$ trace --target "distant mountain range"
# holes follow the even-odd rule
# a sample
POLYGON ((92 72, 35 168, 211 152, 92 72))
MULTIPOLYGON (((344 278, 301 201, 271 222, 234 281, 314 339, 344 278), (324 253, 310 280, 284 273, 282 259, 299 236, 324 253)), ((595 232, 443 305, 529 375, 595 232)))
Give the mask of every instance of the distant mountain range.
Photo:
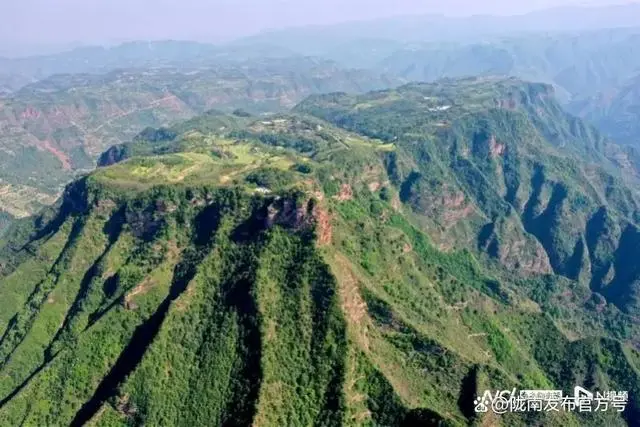
MULTIPOLYGON (((296 27, 264 32, 221 45, 183 41, 135 41, 107 48, 94 46, 80 47, 63 52, 15 58, 0 58, 0 90, 2 86, 2 75, 19 75, 23 77, 40 79, 53 74, 68 73, 105 72, 118 68, 169 66, 219 65, 228 61, 287 56, 297 54, 329 57, 350 46, 368 44, 367 56, 384 52, 391 53, 406 43, 477 42, 479 38, 513 36, 518 34, 582 32, 603 29, 637 27, 640 14, 640 3, 630 3, 623 5, 596 7, 582 7, 576 6, 548 9, 517 16, 500 16, 480 15, 465 17, 451 17, 435 15, 404 16, 367 21, 348 22, 337 25, 296 27)), ((354 53, 357 59, 366 55, 354 53)))
POLYGON ((617 142, 634 146, 640 150, 640 71, 637 76, 619 85, 610 88, 595 95, 577 100, 568 107, 571 111, 593 123, 617 142))
MULTIPOLYGON (((211 67, 263 58, 279 58, 295 54, 284 48, 259 44, 231 49, 210 44, 187 41, 169 41, 139 42, 130 42, 111 47, 92 46, 76 48, 65 52, 19 58, 0 58, 0 89, 4 80, 6 86, 9 77, 22 81, 34 81, 58 74, 91 73, 105 73, 117 69, 170 67, 179 68, 211 67)), ((14 83, 13 90, 21 85, 14 83)))
POLYGON ((532 81, 540 81, 552 84, 556 87, 559 97, 565 102, 595 94, 600 91, 614 88, 626 82, 640 71, 640 28, 592 31, 579 33, 541 34, 488 39, 484 41, 469 43, 447 43, 407 46, 396 51, 380 61, 374 68, 386 71, 410 80, 429 81, 444 77, 458 77, 476 75, 494 75, 515 76, 532 81))
POLYGON ((620 5, 596 7, 580 6, 572 6, 547 9, 516 16, 500 16, 480 15, 465 17, 450 17, 438 15, 424 15, 387 18, 369 21, 358 21, 326 26, 299 27, 265 32, 237 41, 235 45, 247 45, 262 43, 284 47, 302 53, 322 55, 346 43, 364 39, 382 39, 400 42, 474 42, 480 37, 549 32, 579 32, 612 28, 637 27, 640 15, 640 2, 620 5))

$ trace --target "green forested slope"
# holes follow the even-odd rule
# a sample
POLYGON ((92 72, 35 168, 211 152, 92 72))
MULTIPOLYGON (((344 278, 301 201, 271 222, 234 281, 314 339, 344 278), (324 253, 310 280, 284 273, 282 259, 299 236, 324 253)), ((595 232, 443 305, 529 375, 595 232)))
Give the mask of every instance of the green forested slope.
POLYGON ((601 293, 630 313, 638 313, 638 303, 635 296, 639 272, 624 259, 638 243, 637 234, 640 217, 638 191, 633 167, 620 171, 620 164, 609 160, 609 144, 592 128, 560 109, 549 86, 523 83, 517 80, 467 79, 404 86, 396 90, 377 92, 363 96, 329 95, 312 98, 297 106, 298 111, 317 115, 347 129, 396 143, 403 149, 388 158, 387 168, 400 190, 400 199, 409 204, 442 247, 477 247, 507 265, 524 271, 553 272, 582 283, 591 290, 601 293))
MULTIPOLYGON (((145 132, 130 148, 117 149, 101 169, 69 186, 60 204, 36 218, 15 224, 0 249, 0 425, 277 425, 594 425, 633 425, 640 415, 639 331, 637 321, 593 292, 584 282, 552 273, 553 263, 542 261, 505 270, 497 260, 509 265, 509 257, 485 258, 472 233, 479 230, 498 252, 508 238, 533 260, 545 258, 546 250, 536 234, 527 232, 518 213, 502 214, 505 204, 487 188, 485 200, 464 185, 462 171, 489 173, 472 163, 449 162, 440 139, 382 133, 403 124, 378 111, 379 123, 354 114, 358 128, 332 117, 335 122, 370 136, 339 129, 317 118, 286 114, 254 121, 212 114, 176 128, 145 132), (561 388, 570 394, 577 383, 598 390, 629 390, 631 400, 624 414, 532 413, 528 415, 483 416, 473 412, 473 399, 486 388, 561 388), (485 209, 491 208, 501 225, 487 234, 485 209), (461 224, 438 230, 436 221, 456 221, 461 224), (220 132, 220 120, 236 124, 220 132), (450 231, 454 244, 447 246, 443 236, 450 231)), ((359 112, 379 108, 389 93, 380 93, 361 98, 359 112)), ((548 154, 574 156, 543 140, 527 140, 548 154)), ((321 97, 299 107, 318 114, 332 110, 321 97)), ((596 141, 586 140, 574 150, 595 159, 598 154, 596 141)), ((452 92, 476 101, 481 88, 462 85, 452 92)), ((503 117, 505 126, 518 124, 516 111, 483 113, 503 117)), ((613 203, 616 221, 631 216, 613 203)), ((494 145, 508 143, 500 133, 489 152, 502 152, 494 145)), ((565 186, 580 181, 568 170, 565 186)), ((338 95, 339 105, 351 107, 350 98, 338 95)), ((461 116, 460 129, 476 128, 461 116)), ((482 150, 485 139, 478 137, 476 150, 482 150)), ((397 102, 412 96, 399 91, 397 102)))

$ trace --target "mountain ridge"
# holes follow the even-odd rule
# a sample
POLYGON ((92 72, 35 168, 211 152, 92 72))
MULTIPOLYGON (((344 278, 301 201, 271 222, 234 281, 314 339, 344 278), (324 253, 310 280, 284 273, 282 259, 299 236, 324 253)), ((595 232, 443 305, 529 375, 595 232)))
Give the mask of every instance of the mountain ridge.
POLYGON ((623 5, 596 7, 561 7, 543 10, 526 14, 510 16, 480 15, 461 17, 450 17, 438 15, 411 15, 385 19, 358 21, 339 24, 292 28, 265 32, 239 40, 231 44, 240 46, 258 42, 280 46, 299 52, 307 52, 318 55, 335 48, 343 43, 363 39, 374 38, 405 42, 467 42, 476 40, 480 37, 533 33, 560 33, 570 31, 586 31, 613 28, 638 27, 635 18, 640 12, 640 7, 636 2, 623 5))
POLYGON ((444 77, 462 77, 498 74, 554 84, 559 98, 565 103, 611 89, 637 74, 640 64, 634 61, 639 32, 637 27, 626 29, 606 29, 589 32, 548 34, 510 35, 466 42, 426 43, 405 46, 384 58, 374 67, 413 80, 430 81, 444 77))
MULTIPOLYGON (((512 267, 519 263, 527 263, 544 273, 549 267, 556 273, 574 280, 585 280, 592 289, 604 292, 631 311, 634 303, 615 296, 616 284, 604 291, 610 282, 600 283, 604 276, 592 275, 592 264, 603 262, 607 268, 612 268, 611 260, 603 261, 595 253, 595 242, 586 242, 591 217, 605 205, 605 211, 618 217, 617 221, 623 229, 629 224, 631 236, 640 221, 639 198, 634 186, 626 188, 613 163, 606 167, 605 140, 592 128, 563 112, 553 99, 551 85, 525 84, 513 79, 497 80, 476 78, 406 86, 361 97, 341 95, 322 95, 311 98, 297 106, 298 111, 316 115, 348 130, 389 141, 403 141, 414 157, 423 159, 421 163, 408 159, 393 159, 390 165, 398 176, 397 184, 403 187, 403 201, 411 203, 415 211, 430 218, 426 221, 431 237, 448 247, 453 241, 467 247, 476 245, 512 267), (462 90, 470 96, 451 103, 450 93, 462 90), (514 239, 513 230, 520 230, 522 237, 514 239), (585 164, 575 165, 576 156, 580 156, 585 164), (434 198, 431 193, 447 195, 442 199, 434 198), (473 112, 488 107, 488 112, 473 112), (576 231, 578 222, 583 231, 576 231)), ((616 262, 623 278, 627 269, 616 262)), ((621 239, 618 244, 625 245, 619 232, 611 231, 621 239)))
MULTIPOLYGON (((504 415, 506 425, 527 425, 532 421, 570 425, 622 424, 637 414, 637 367, 632 350, 614 339, 589 338, 588 326, 579 331, 587 336, 569 342, 554 322, 576 330, 569 322, 573 307, 561 296, 567 288, 582 294, 580 287, 549 277, 550 286, 539 300, 551 308, 565 307, 553 320, 526 295, 547 286, 536 278, 515 280, 498 269, 488 269, 468 251, 441 253, 409 218, 410 206, 401 202, 384 163, 400 147, 341 130, 312 118, 283 115, 248 123, 245 134, 202 133, 208 120, 215 119, 209 129, 218 129, 215 114, 185 126, 184 134, 146 143, 157 152, 123 159, 68 186, 60 205, 23 237, 11 232, 10 241, 23 242, 0 249, 0 291, 15 309, 0 313, 2 363, 0 374, 12 379, 0 385, 0 421, 15 422, 125 425, 129 423, 172 424, 187 419, 191 424, 226 423, 279 425, 293 421, 331 425, 461 425, 486 419, 471 412, 471 399, 485 387, 559 387, 572 391, 574 380, 599 382, 603 374, 609 386, 631 390, 631 403, 624 416, 562 414, 504 415), (613 354, 621 361, 618 371, 607 371, 598 359, 613 354), (596 376, 565 365, 572 356, 594 369, 596 376), (66 397, 53 407, 51 397, 62 391, 66 397), (29 260, 34 252, 41 259, 43 270, 29 260), (25 404, 36 397, 45 405, 38 408, 25 404), (306 144, 295 144, 293 136, 306 136, 306 144), (34 357, 19 364, 25 353, 34 357)), ((602 319, 619 316, 612 305, 591 320, 596 331, 609 330, 602 319)), ((617 318, 637 340, 639 330, 623 316, 617 318)))
POLYGON ((0 100, 0 127, 4 130, 0 140, 0 148, 7 154, 1 162, 3 171, 0 178, 2 201, 10 213, 20 216, 36 212, 42 204, 50 204, 66 183, 76 175, 91 169, 97 156, 109 146, 132 138, 147 126, 161 126, 192 117, 214 107, 228 111, 245 108, 253 113, 274 112, 291 107, 299 100, 313 92, 338 90, 359 91, 392 85, 395 80, 363 71, 339 69, 334 63, 310 58, 291 58, 286 61, 254 63, 244 67, 236 66, 182 72, 170 69, 114 71, 105 75, 58 75, 27 86, 6 99, 0 100))
POLYGON ((292 112, 259 117, 214 111, 168 128, 146 129, 133 140, 105 151, 98 169, 68 185, 61 200, 40 215, 15 222, 0 244, 0 423, 120 426, 133 424, 252 425, 483 425, 634 425, 640 414, 640 331, 637 269, 632 259, 639 242, 637 195, 606 166, 606 141, 589 126, 565 113, 553 98, 552 86, 498 78, 475 78, 405 86, 358 95, 339 93, 309 97, 292 112), (570 396, 578 383, 592 390, 628 390, 630 399, 624 412, 544 412, 496 415, 475 413, 473 400, 487 389, 557 389, 570 396))

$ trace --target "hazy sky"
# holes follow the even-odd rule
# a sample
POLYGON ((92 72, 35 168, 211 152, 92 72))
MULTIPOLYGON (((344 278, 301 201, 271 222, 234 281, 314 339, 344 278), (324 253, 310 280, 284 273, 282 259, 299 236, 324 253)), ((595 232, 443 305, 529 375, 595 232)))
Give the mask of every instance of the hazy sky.
POLYGON ((626 0, 590 0, 584 1, 564 0, 205 0, 0 0, 0 15, 3 19, 0 28, 0 46, 20 45, 59 44, 81 42, 85 44, 136 39, 153 39, 164 38, 218 41, 255 33, 264 29, 313 24, 324 24, 397 15, 434 13, 452 15, 493 14, 518 14, 541 8, 586 3, 598 5, 622 3, 626 0))

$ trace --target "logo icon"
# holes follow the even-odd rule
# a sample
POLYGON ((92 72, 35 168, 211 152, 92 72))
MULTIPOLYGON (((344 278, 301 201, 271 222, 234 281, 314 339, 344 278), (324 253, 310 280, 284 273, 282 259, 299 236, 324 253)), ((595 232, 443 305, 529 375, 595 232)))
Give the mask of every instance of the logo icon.
POLYGON ((490 402, 485 399, 485 395, 481 398, 475 399, 474 402, 474 409, 476 413, 487 413, 489 410, 489 404, 490 402))
POLYGON ((575 386, 577 387, 574 387, 574 397, 576 401, 576 405, 577 404, 582 400, 587 400, 592 401, 594 396, 593 393, 579 386, 575 386))

